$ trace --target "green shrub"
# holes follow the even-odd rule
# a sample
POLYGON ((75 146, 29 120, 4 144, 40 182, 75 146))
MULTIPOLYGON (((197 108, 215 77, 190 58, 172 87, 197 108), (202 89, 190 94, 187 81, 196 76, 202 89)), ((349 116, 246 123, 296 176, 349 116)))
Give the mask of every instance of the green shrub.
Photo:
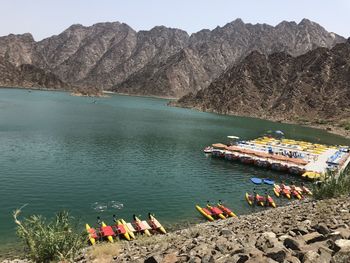
POLYGON ((317 124, 327 124, 330 122, 328 121, 323 119, 319 119, 314 122, 317 124))
POLYGON ((297 118, 296 116, 296 121, 302 123, 307 123, 310 121, 306 118, 302 117, 298 116, 297 118))
POLYGON ((28 249, 28 255, 30 259, 36 262, 67 261, 73 261, 81 249, 85 246, 87 239, 87 234, 77 231, 76 225, 73 222, 73 218, 65 211, 57 213, 51 221, 47 221, 43 216, 33 215, 28 218, 26 218, 22 221, 18 220, 18 217, 21 212, 21 209, 16 209, 13 214, 14 219, 17 226, 17 234, 25 243, 28 249))
POLYGON ((346 130, 350 130, 350 121, 349 120, 346 120, 342 121, 339 125, 339 126, 344 128, 346 130))
POLYGON ((313 194, 316 199, 320 199, 338 197, 350 194, 350 179, 349 170, 347 170, 340 173, 339 177, 336 177, 336 175, 334 172, 325 174, 325 178, 324 181, 320 182, 320 184, 318 184, 314 185, 313 190, 313 194))

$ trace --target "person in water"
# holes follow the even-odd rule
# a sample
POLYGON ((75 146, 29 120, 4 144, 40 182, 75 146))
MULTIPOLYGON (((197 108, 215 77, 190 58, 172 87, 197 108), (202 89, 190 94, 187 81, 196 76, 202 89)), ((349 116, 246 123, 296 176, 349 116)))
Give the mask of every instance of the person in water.
POLYGON ((291 181, 291 186, 290 184, 291 191, 295 191, 296 187, 294 181, 291 181))
POLYGON ((209 199, 208 201, 207 199, 207 206, 211 206, 209 199))
POLYGON ((253 190, 253 195, 252 199, 254 207, 256 205, 258 200, 257 199, 257 194, 255 188, 253 190))
POLYGON ((116 223, 117 223, 118 219, 117 220, 115 213, 113 216, 113 222, 116 223))
POLYGON ((265 191, 265 206, 269 206, 269 195, 267 191, 265 191))
POLYGON ((102 226, 102 221, 100 217, 98 215, 97 218, 97 224, 98 226, 102 226))
POLYGON ((285 187, 285 182, 283 180, 280 185, 281 190, 283 190, 285 187))

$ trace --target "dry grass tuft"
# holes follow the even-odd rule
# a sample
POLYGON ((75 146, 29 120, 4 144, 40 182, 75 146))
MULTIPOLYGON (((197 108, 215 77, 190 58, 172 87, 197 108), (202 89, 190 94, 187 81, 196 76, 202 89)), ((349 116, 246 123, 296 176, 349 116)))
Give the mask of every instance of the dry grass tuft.
POLYGON ((103 263, 107 263, 112 262, 114 257, 118 256, 119 254, 120 248, 119 250, 119 245, 115 243, 114 244, 110 243, 105 243, 101 244, 98 244, 89 248, 88 255, 89 259, 93 262, 103 263))

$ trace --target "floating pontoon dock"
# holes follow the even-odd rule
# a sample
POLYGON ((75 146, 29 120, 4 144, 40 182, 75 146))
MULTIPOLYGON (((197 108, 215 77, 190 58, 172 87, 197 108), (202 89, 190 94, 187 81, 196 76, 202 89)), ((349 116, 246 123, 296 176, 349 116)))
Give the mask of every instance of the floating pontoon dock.
MULTIPOLYGON (((322 179, 322 175, 329 170, 340 172, 346 168, 350 161, 350 150, 348 146, 330 146, 322 144, 316 144, 304 141, 299 141, 288 139, 278 139, 270 137, 261 137, 256 139, 248 141, 236 141, 230 145, 218 143, 206 148, 204 152, 211 152, 213 157, 219 157, 231 160, 236 160, 246 164, 250 164, 265 168, 296 174, 308 179, 322 179)), ((230 138, 234 136, 227 136, 230 138)))

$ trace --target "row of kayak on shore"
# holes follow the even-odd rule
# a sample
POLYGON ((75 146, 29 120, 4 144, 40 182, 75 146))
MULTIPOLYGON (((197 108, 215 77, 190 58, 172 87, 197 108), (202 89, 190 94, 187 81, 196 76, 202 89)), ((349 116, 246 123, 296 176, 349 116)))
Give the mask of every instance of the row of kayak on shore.
MULTIPOLYGON (((215 206, 211 205, 208 200, 206 207, 202 207, 197 204, 195 207, 199 212, 202 215, 209 221, 213 221, 217 219, 225 219, 229 217, 236 217, 236 214, 219 200, 219 203, 215 206)), ((289 186, 285 185, 283 184, 273 184, 273 190, 276 196, 279 197, 283 196, 289 199, 293 197, 297 199, 303 199, 307 195, 312 195, 312 192, 308 188, 303 185, 299 187, 293 185, 289 186)), ((266 192, 264 196, 256 193, 254 188, 254 194, 245 193, 245 198, 249 205, 252 206, 256 205, 264 207, 271 207, 275 208, 277 207, 276 203, 272 197, 266 192)))
MULTIPOLYGON (((88 224, 86 224, 86 230, 89 236, 89 241, 92 246, 98 241, 108 240, 109 242, 113 243, 115 238, 130 240, 135 238, 137 234, 143 234, 149 236, 158 232, 159 233, 166 234, 166 230, 155 217, 155 216, 149 213, 148 220, 141 220, 134 214, 132 223, 128 223, 123 219, 116 219, 115 215, 113 215, 113 225, 106 225, 98 216, 97 221, 97 227, 93 228, 88 224)), ((237 217, 236 214, 219 200, 216 206, 211 205, 209 200, 204 208, 198 205, 195 206, 199 213, 205 217, 208 221, 214 221, 217 219, 225 219, 231 217, 237 217)), ((304 198, 304 195, 312 195, 312 192, 308 188, 303 185, 299 187, 293 185, 289 186, 282 184, 273 184, 273 190, 276 196, 279 197, 283 196, 289 199, 293 197, 300 199, 304 198)), ((254 189, 254 194, 245 193, 245 198, 250 206, 258 205, 264 207, 271 207, 276 208, 276 204, 272 197, 266 192, 264 196, 257 194, 254 189)))
POLYGON ((276 196, 278 197, 282 196, 281 195, 286 197, 289 199, 292 197, 294 197, 300 200, 304 198, 304 196, 308 195, 312 195, 312 191, 303 185, 299 186, 295 186, 294 184, 290 186, 288 186, 282 183, 283 184, 277 185, 279 184, 274 184, 274 188, 273 190, 276 196))
MULTIPOLYGON (((303 185, 299 187, 293 185, 291 186, 284 185, 283 183, 279 185, 277 184, 273 184, 273 188, 274 194, 278 197, 284 196, 285 197, 289 199, 293 197, 297 199, 302 199, 307 195, 312 195, 312 193, 308 188, 303 185)), ((268 207, 269 206, 276 208, 276 204, 272 197, 271 197, 266 191, 265 196, 260 195, 256 193, 254 188, 254 193, 252 194, 246 193, 245 198, 249 205, 256 205, 268 207)))
POLYGON ((246 200, 248 203, 251 206, 255 204, 259 205, 263 207, 267 207, 269 206, 275 208, 276 208, 276 204, 272 197, 271 196, 267 194, 265 197, 256 193, 252 195, 253 194, 246 193, 245 196, 246 200))
POLYGON ((133 215, 133 220, 131 223, 127 222, 123 219, 117 219, 113 216, 114 225, 108 225, 104 222, 98 217, 97 220, 97 227, 93 228, 88 224, 86 224, 86 230, 88 234, 90 244, 93 245, 98 241, 108 240, 109 242, 113 243, 115 238, 124 239, 129 241, 136 238, 136 234, 143 234, 147 236, 151 236, 156 233, 166 234, 166 230, 155 217, 156 216, 149 214, 149 220, 140 220, 137 216, 133 215))
POLYGON ((207 200, 207 204, 206 207, 202 207, 197 204, 195 207, 199 212, 201 214, 208 220, 210 221, 214 221, 216 219, 225 219, 229 217, 237 217, 235 213, 230 209, 226 206, 219 200, 219 204, 218 202, 217 206, 212 206, 207 200))

